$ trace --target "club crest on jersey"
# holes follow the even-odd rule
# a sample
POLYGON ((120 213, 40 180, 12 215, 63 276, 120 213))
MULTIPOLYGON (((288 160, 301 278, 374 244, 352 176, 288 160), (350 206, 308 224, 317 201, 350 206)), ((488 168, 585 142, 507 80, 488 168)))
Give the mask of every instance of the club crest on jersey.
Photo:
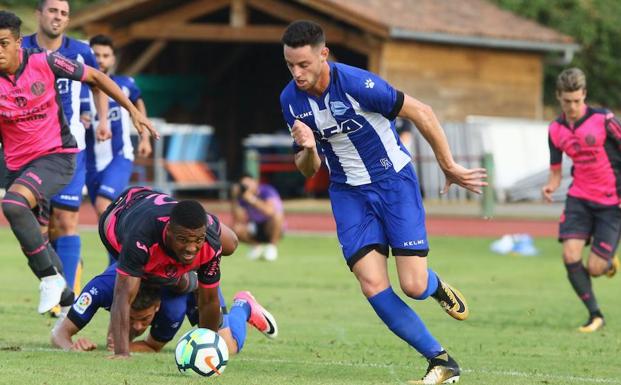
POLYGON ((45 91, 45 85, 44 83, 40 81, 35 81, 31 86, 31 91, 33 95, 38 96, 42 95, 45 91))
POLYGON ((330 109, 332 113, 333 116, 340 116, 344 115, 347 111, 348 107, 343 102, 339 101, 331 101, 330 104, 330 109))
POLYGON ((177 269, 176 266, 172 265, 167 265, 164 270, 166 277, 171 278, 175 277, 177 273, 177 269))
POLYGON ((381 159, 380 160, 380 164, 385 168, 383 169, 388 169, 392 167, 393 167, 393 165, 391 161, 387 158, 383 158, 381 159))
POLYGON ((90 293, 89 292, 85 292, 80 295, 80 296, 77 301, 74 302, 73 309, 79 314, 84 314, 87 309, 92 303, 92 297, 90 293))
POLYGON ((371 89, 373 88, 375 84, 373 80, 370 78, 369 78, 365 80, 365 88, 371 89))

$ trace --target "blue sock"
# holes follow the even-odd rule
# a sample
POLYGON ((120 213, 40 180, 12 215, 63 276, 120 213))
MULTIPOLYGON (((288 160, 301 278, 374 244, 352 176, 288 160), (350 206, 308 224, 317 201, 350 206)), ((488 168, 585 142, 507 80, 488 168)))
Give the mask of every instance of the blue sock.
POLYGON ((231 333, 237 344, 238 348, 238 352, 241 352, 246 338, 247 331, 247 327, 246 323, 250 316, 251 309, 249 304, 244 301, 235 301, 232 306, 228 316, 228 320, 231 333))
POLYGON ((428 269, 428 281, 427 288, 424 293, 422 293, 419 297, 415 297, 415 299, 420 300, 426 299, 428 297, 432 294, 436 292, 439 284, 439 279, 435 272, 434 272, 430 269, 428 269))
POLYGON ((368 298, 369 302, 377 314, 393 333, 394 333, 428 359, 435 357, 443 350, 438 341, 433 337, 417 314, 404 302, 394 292, 391 286, 370 298, 368 298))
POLYGON ((80 260, 81 240, 79 235, 73 235, 69 236, 62 236, 56 239, 52 244, 58 255, 62 263, 65 277, 67 283, 67 287, 73 289, 77 270, 80 260))

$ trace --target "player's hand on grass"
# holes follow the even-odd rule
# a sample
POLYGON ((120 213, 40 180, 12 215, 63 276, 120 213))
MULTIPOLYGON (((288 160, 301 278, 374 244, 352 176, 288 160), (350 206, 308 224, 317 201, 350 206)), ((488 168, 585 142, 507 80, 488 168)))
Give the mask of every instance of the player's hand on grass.
POLYGON ((72 345, 71 350, 76 351, 91 351, 96 349, 97 345, 93 342, 86 338, 78 338, 72 345))
POLYGON ((552 186, 548 184, 542 187, 542 194, 546 202, 551 203, 553 200, 552 195, 556 189, 552 186))
POLYGON ((297 145, 303 148, 308 149, 312 149, 316 148, 316 143, 315 138, 311 129, 308 125, 299 120, 295 120, 295 121, 291 129, 291 135, 297 145))
POLYGON ((456 184, 468 190, 479 194, 482 192, 481 187, 487 186, 488 184, 485 180, 487 177, 487 172, 485 168, 478 168, 468 169, 456 163, 453 164, 453 165, 443 170, 446 178, 446 182, 440 193, 443 194, 447 193, 451 184, 456 184))
POLYGON ((146 117, 136 109, 134 113, 131 114, 131 118, 134 126, 140 136, 147 133, 152 137, 156 139, 160 138, 158 131, 154 127, 147 117, 146 117))

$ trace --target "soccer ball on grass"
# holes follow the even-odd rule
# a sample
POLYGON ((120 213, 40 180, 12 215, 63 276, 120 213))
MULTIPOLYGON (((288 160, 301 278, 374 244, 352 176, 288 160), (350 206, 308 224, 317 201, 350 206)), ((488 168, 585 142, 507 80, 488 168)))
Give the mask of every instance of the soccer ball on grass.
POLYGON ((183 373, 195 373, 202 376, 218 376, 222 374, 228 362, 229 355, 227 345, 223 338, 211 330, 202 328, 197 328, 189 331, 180 338, 175 349, 175 360, 179 371, 183 373))

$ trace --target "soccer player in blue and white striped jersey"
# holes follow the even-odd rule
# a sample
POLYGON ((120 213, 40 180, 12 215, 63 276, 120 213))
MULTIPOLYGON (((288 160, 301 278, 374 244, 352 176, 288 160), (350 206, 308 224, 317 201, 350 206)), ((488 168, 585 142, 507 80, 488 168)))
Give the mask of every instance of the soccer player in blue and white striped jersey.
POLYGON ((421 195, 409 152, 400 141, 394 127, 394 121, 397 116, 412 120, 431 146, 446 177, 445 191, 454 183, 478 193, 485 184, 486 172, 483 168, 466 169, 454 161, 444 133, 435 115, 430 107, 394 88, 380 77, 368 71, 327 60, 329 52, 321 26, 309 21, 295 21, 283 33, 284 59, 293 79, 282 92, 280 99, 283 114, 293 136, 296 165, 305 176, 311 176, 319 169, 321 162, 320 153, 325 157, 330 173, 331 184, 329 192, 339 240, 347 263, 359 282, 363 293, 381 320, 396 334, 429 360, 429 367, 421 383, 432 384, 458 382, 460 373, 459 367, 431 334, 416 313, 393 291, 388 276, 386 259, 390 248, 395 259, 401 288, 408 297, 421 300, 433 296, 451 316, 459 320, 467 319, 468 308, 461 293, 444 282, 427 265, 428 243, 421 195))
MULTIPOLYGON (((109 107, 108 120, 112 135, 110 140, 103 141, 97 140, 96 134, 93 129, 87 129, 86 140, 86 183, 91 201, 99 217, 111 202, 117 198, 127 187, 132 173, 134 157, 134 149, 131 141, 130 132, 132 124, 128 111, 123 108, 113 100, 109 100, 109 107)), ((116 63, 116 58, 112 39, 104 35, 96 35, 90 39, 90 45, 95 55, 99 69, 106 74, 119 86, 134 105, 146 116, 146 109, 140 90, 132 77, 113 74, 116 63)), ((151 153, 152 149, 149 137, 142 135, 138 144, 138 157, 148 157, 151 153)), ((88 123, 89 117, 88 112, 94 109, 87 104, 82 106, 83 121, 90 127, 88 123)), ((94 116, 94 122, 99 121, 99 116, 94 116)), ((92 98, 87 98, 87 102, 92 98)))

